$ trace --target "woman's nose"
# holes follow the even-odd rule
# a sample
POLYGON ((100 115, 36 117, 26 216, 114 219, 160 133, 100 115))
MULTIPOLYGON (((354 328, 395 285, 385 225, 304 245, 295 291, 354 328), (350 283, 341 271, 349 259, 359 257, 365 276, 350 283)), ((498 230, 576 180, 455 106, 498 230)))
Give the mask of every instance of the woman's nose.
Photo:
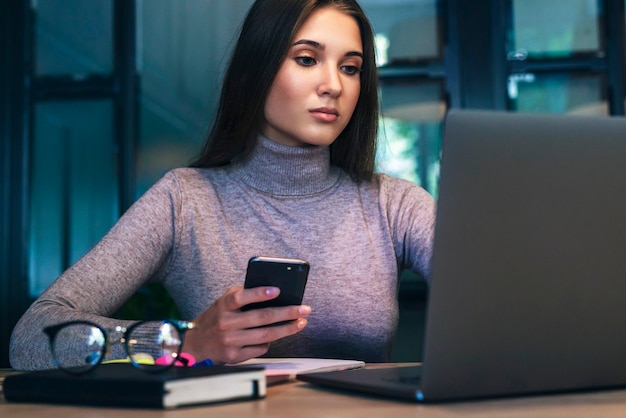
POLYGON ((340 95, 342 91, 342 85, 339 70, 335 67, 328 66, 328 67, 323 69, 322 72, 319 86, 318 87, 318 94, 323 95, 328 95, 332 97, 336 97, 340 95))

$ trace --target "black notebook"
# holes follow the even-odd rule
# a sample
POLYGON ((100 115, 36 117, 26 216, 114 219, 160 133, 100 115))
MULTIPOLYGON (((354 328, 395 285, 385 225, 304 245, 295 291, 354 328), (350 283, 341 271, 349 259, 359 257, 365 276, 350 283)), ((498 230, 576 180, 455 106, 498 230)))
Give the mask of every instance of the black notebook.
POLYGON ((162 373, 146 373, 135 368, 128 364, 108 364, 102 365, 85 375, 73 376, 59 370, 48 370, 22 373, 8 376, 4 379, 3 388, 5 400, 14 402, 76 404, 122 407, 167 408, 224 401, 263 398, 266 393, 266 383, 263 367, 233 367, 229 366, 201 367, 173 367, 162 373))
POLYGON ((423 351, 423 367, 371 369, 300 375, 298 379, 329 386, 424 402, 559 392, 626 386, 626 119, 477 111, 450 111, 445 123, 434 249, 423 351))

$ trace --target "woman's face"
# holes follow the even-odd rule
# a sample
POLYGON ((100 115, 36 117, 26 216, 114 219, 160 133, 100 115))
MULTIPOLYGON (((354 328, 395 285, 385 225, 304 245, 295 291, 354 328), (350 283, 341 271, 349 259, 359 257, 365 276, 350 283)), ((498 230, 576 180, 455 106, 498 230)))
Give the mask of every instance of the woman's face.
POLYGON ((288 146, 323 145, 331 145, 349 122, 357 103, 360 92, 360 73, 363 63, 362 43, 359 28, 354 18, 331 7, 316 10, 305 22, 296 35, 285 60, 282 64, 267 97, 264 110, 265 122, 261 130, 264 135, 275 142, 288 146))

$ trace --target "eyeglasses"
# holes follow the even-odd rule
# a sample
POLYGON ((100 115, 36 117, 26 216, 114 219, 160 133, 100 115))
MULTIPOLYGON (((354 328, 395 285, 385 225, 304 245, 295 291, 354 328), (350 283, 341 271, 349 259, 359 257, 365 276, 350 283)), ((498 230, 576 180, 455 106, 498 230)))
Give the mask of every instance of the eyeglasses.
POLYGON ((131 364, 136 368, 149 372, 160 372, 172 366, 178 361, 185 361, 180 356, 181 349, 185 332, 195 327, 193 322, 174 320, 165 320, 161 321, 144 321, 138 322, 127 328, 119 326, 110 330, 106 330, 94 323, 87 321, 72 321, 47 327, 43 330, 49 338, 51 352, 57 367, 71 374, 83 374, 92 370, 100 364, 108 353, 111 344, 119 342, 123 344, 131 364))

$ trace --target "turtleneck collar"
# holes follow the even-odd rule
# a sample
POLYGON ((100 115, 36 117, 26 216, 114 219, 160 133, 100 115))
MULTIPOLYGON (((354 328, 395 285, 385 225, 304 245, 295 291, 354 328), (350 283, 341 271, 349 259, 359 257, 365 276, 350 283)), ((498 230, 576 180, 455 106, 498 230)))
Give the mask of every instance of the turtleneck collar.
POLYGON ((339 179, 342 170, 330 165, 330 151, 328 147, 311 146, 303 147, 294 147, 278 144, 263 136, 258 136, 255 148, 249 156, 234 163, 232 167, 243 182, 263 192, 279 196, 301 196, 318 193, 328 189, 335 185, 339 179))

